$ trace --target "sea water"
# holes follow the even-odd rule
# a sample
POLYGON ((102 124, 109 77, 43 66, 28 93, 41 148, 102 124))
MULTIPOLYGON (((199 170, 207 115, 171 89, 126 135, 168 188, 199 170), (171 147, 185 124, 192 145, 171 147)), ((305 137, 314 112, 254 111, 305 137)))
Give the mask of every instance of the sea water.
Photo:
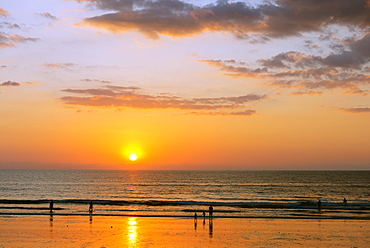
POLYGON ((142 216, 167 216, 192 217, 196 212, 198 216, 207 215, 209 206, 213 205, 215 218, 322 218, 349 219, 370 219, 370 171, 84 171, 60 170, 0 170, 0 215, 45 215, 50 214, 49 205, 50 201, 54 201, 53 214, 58 215, 91 215, 88 211, 90 200, 94 208, 92 215, 121 216, 131 215, 142 216), (320 199, 322 208, 317 207, 320 199), (347 203, 343 202, 346 197, 347 203))

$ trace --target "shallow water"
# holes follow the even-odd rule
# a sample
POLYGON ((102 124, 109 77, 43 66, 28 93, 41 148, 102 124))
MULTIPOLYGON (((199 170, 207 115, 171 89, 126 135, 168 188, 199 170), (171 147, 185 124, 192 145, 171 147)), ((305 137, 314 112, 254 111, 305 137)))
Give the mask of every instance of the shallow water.
POLYGON ((202 215, 202 211, 208 211, 208 206, 213 204, 216 217, 240 217, 307 218, 370 219, 370 171, 64 171, 42 170, 1 170, 0 175, 0 214, 49 214, 49 201, 54 200, 54 214, 77 215, 89 214, 87 210, 91 200, 94 204, 94 215, 134 215, 177 216, 202 215), (322 203, 320 212, 317 205, 319 199, 322 203), (347 203, 343 203, 343 198, 347 198, 347 203))

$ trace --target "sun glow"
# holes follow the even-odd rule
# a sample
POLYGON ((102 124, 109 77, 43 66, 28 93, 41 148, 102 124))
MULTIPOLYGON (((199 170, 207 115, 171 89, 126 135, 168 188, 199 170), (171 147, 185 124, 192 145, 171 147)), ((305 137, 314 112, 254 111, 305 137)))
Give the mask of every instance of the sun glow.
POLYGON ((133 153, 129 155, 129 159, 132 161, 136 161, 138 158, 138 156, 134 153, 133 153))

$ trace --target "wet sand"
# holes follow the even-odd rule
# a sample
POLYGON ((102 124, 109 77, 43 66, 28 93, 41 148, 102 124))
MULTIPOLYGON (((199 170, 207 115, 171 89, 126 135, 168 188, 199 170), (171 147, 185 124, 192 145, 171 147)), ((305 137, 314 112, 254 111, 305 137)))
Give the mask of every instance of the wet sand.
POLYGON ((78 216, 74 217, 58 216, 0 216, 0 247, 99 247, 224 247, 353 247, 368 247, 370 243, 370 220, 321 220, 311 219, 307 220, 289 219, 237 219, 215 218, 210 222, 208 218, 204 221, 202 217, 198 217, 197 222, 192 218, 142 217, 126 217, 78 216))

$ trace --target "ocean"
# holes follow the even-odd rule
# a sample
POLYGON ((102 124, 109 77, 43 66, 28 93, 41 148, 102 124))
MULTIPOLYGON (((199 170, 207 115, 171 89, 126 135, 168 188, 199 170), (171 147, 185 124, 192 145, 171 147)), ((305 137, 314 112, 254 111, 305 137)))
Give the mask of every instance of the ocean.
POLYGON ((370 171, 97 171, 49 170, 0 170, 0 215, 50 215, 49 204, 53 200, 53 215, 74 216, 90 215, 95 216, 134 216, 193 217, 195 213, 201 217, 205 211, 208 217, 208 209, 212 204, 214 211, 213 218, 286 218, 309 219, 370 219, 370 171), (91 214, 88 210, 90 201, 92 201, 94 210, 91 214), (317 208, 319 199, 321 203, 321 209, 317 208), (343 202, 345 197, 347 202, 343 202))

